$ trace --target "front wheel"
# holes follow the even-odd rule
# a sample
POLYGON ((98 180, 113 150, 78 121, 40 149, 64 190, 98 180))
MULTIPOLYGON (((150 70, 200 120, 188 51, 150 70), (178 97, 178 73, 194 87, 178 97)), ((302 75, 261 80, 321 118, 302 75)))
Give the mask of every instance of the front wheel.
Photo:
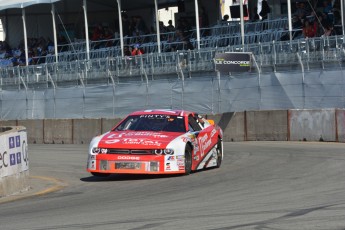
POLYGON ((188 144, 185 149, 185 175, 189 175, 191 173, 192 169, 192 151, 190 146, 188 144))
POLYGON ((216 147, 217 155, 217 161, 216 168, 219 168, 221 165, 223 156, 222 152, 223 148, 223 144, 221 139, 218 139, 217 148, 216 147))

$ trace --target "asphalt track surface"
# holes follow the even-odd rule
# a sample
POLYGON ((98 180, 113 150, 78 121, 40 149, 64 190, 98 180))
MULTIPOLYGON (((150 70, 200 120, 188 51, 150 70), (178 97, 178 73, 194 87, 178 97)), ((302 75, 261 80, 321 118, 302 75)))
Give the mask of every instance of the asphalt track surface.
POLYGON ((0 230, 49 230, 61 229, 65 230, 86 229, 114 230, 167 229, 198 229, 223 230, 227 229, 284 230, 302 229, 345 230, 345 144, 335 143, 269 142, 243 142, 241 143, 225 143, 225 156, 221 168, 196 172, 188 176, 148 176, 114 175, 106 179, 100 179, 91 176, 85 171, 88 145, 29 145, 30 171, 32 186, 31 196, 24 199, 18 199, 10 202, 0 199, 0 230))

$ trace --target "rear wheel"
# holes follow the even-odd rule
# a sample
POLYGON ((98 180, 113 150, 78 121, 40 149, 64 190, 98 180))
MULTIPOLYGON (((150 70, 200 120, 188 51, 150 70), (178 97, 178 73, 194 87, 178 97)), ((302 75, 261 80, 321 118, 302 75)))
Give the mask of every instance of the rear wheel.
POLYGON ((111 175, 108 173, 101 173, 91 172, 92 175, 96 177, 107 177, 111 175))
POLYGON ((190 146, 188 144, 185 149, 185 175, 189 175, 191 173, 192 169, 192 151, 190 146))
POLYGON ((217 148, 216 147, 217 155, 217 161, 216 168, 219 168, 221 166, 223 154, 222 153, 222 144, 223 144, 221 139, 218 139, 217 148))

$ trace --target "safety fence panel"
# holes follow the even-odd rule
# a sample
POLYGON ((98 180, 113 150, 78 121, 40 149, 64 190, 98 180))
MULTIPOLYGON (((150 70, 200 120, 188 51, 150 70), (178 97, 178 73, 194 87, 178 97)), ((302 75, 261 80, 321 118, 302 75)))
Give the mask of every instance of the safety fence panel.
POLYGON ((106 83, 88 84, 78 84, 74 86, 58 86, 54 88, 16 89, 3 89, 0 93, 0 119, 30 119, 53 118, 78 118, 121 117, 134 110, 155 108, 196 110, 200 113, 209 114, 255 110, 300 109, 345 108, 345 76, 342 70, 320 70, 318 71, 279 73, 264 74, 254 73, 232 75, 206 72, 202 75, 193 74, 188 77, 182 74, 178 77, 163 79, 144 78, 139 81, 110 81, 106 83))
POLYGON ((225 111, 238 111, 251 110, 255 110, 259 108, 260 100, 257 100, 260 98, 260 94, 258 86, 258 80, 257 76, 253 75, 247 75, 243 76, 231 76, 226 79, 222 79, 220 84, 221 88, 220 87, 221 106, 218 112, 225 111))

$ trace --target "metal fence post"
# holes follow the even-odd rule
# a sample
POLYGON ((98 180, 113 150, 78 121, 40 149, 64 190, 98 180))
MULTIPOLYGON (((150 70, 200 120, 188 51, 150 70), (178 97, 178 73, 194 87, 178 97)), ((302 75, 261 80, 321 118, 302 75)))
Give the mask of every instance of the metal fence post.
POLYGON ((301 57, 299 53, 297 53, 297 56, 299 60, 301 66, 302 74, 302 89, 303 105, 303 110, 305 107, 305 74, 304 67, 301 57))

